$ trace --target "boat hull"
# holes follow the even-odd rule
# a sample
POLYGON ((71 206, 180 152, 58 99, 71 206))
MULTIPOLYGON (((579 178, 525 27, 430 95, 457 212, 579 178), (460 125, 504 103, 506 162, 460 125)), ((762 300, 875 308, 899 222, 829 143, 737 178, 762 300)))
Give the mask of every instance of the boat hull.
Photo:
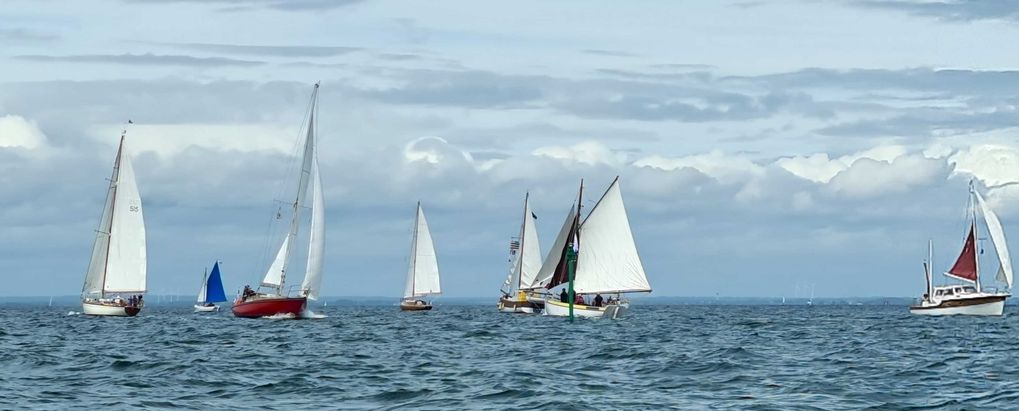
POLYGON ((94 316, 107 316, 130 317, 136 316, 140 311, 141 307, 137 306, 125 306, 119 305, 84 302, 82 304, 84 314, 94 316))
POLYGON ((1010 295, 1006 294, 978 296, 948 300, 935 304, 927 303, 910 307, 910 313, 918 315, 928 315, 933 316, 956 315, 999 316, 1003 314, 1004 305, 1005 299, 1010 295))
MULTIPOLYGON (((625 302, 621 303, 614 303, 605 305, 601 307, 574 304, 574 316, 585 318, 609 318, 614 319, 622 317, 629 307, 628 303, 625 302)), ((557 316, 569 316, 569 304, 554 300, 545 300, 544 315, 557 316)))
POLYGON ((428 311, 432 309, 432 305, 429 303, 422 300, 413 300, 409 301, 405 300, 400 302, 400 307, 401 311, 428 311))
POLYGON ((194 311, 197 312, 218 312, 220 308, 218 305, 212 305, 208 306, 200 305, 194 305, 194 311))
POLYGON ((540 313, 544 305, 540 305, 531 301, 525 300, 521 301, 517 299, 510 299, 502 297, 497 305, 498 312, 509 313, 518 313, 531 314, 540 313))
POLYGON ((280 315, 291 315, 295 318, 299 318, 305 309, 307 300, 306 297, 259 296, 255 296, 243 301, 236 302, 232 308, 232 312, 235 316, 245 318, 255 318, 268 317, 280 315))

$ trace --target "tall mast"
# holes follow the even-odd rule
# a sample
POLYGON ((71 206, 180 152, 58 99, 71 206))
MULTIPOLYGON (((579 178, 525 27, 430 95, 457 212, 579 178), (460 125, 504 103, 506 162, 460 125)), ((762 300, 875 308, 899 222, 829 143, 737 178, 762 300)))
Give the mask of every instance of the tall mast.
POLYGON ((418 252, 417 248, 419 220, 421 210, 420 201, 418 201, 416 206, 414 226, 412 238, 411 273, 411 297, 416 296, 416 273, 417 269, 416 265, 418 252))
POLYGON ((110 237, 112 237, 112 223, 114 219, 116 199, 116 193, 118 189, 119 177, 119 171, 122 157, 126 131, 125 129, 122 133, 119 147, 114 166, 113 174, 111 181, 112 194, 111 199, 112 202, 111 207, 110 221, 109 226, 105 228, 108 241, 106 243, 107 248, 105 254, 106 260, 103 267, 103 279, 101 283, 100 294, 101 298, 105 298, 105 294, 106 282, 109 258, 110 237))
POLYGON ((285 279, 289 260, 293 250, 299 228, 300 214, 306 194, 308 182, 311 172, 312 157, 315 155, 315 114, 317 107, 317 96, 319 88, 319 83, 316 83, 312 94, 308 122, 308 129, 303 152, 301 169, 299 173, 299 179, 298 188, 295 200, 293 204, 293 213, 288 236, 288 244, 285 257, 283 261, 280 283, 277 289, 277 294, 282 295, 285 284, 285 279))
POLYGON ((577 213, 574 219, 574 225, 573 230, 574 234, 574 238, 570 239, 569 243, 572 243, 567 252, 568 289, 569 318, 570 322, 574 322, 574 310, 575 294, 574 285, 579 249, 579 239, 580 235, 579 230, 579 225, 582 201, 583 183, 583 179, 581 179, 580 188, 578 192, 577 203, 577 213))
POLYGON ((529 192, 525 193, 525 198, 523 210, 523 218, 521 221, 521 226, 519 236, 519 245, 516 264, 517 290, 519 290, 522 286, 522 275, 523 259, 525 236, 526 220, 528 217, 528 204, 529 192))
POLYGON ((977 231, 977 220, 976 211, 977 205, 974 188, 974 183, 972 179, 969 184, 971 216, 971 224, 974 236, 974 249, 975 277, 976 288, 977 292, 981 292, 981 288, 979 272, 979 250, 980 246, 979 237, 977 231))

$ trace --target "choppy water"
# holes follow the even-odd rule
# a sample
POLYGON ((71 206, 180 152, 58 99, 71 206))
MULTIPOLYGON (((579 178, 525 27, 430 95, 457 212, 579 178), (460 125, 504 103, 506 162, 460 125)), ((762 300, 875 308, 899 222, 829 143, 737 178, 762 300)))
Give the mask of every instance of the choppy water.
POLYGON ((491 306, 440 306, 428 313, 402 313, 395 307, 324 307, 325 318, 310 320, 255 320, 234 318, 227 313, 193 314, 188 309, 148 307, 137 318, 94 318, 68 314, 74 307, 0 306, 0 408, 88 408, 327 409, 690 409, 709 408, 754 409, 928 409, 1019 408, 1019 317, 1012 306, 1004 318, 927 318, 910 316, 902 306, 634 306, 625 320, 567 322, 561 318, 500 314, 491 306))

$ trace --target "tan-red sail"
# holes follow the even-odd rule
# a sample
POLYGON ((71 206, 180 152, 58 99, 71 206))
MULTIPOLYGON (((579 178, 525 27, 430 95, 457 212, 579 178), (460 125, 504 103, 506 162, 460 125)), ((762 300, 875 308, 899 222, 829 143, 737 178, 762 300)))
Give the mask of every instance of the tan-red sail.
POLYGON ((946 274, 963 280, 977 282, 977 269, 975 235, 975 226, 972 225, 960 255, 954 265, 946 274))

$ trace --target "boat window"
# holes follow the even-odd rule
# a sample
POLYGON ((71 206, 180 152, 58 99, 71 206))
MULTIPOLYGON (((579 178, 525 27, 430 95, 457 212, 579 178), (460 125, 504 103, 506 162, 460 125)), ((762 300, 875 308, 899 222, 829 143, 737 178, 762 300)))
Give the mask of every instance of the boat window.
POLYGON ((975 287, 969 286, 965 287, 962 289, 967 292, 976 292, 976 291, 975 287))
POLYGON ((944 290, 936 290, 935 295, 938 296, 944 295, 944 290))
POLYGON ((947 289, 949 290, 945 290, 945 295, 953 295, 954 293, 952 289, 947 289))

